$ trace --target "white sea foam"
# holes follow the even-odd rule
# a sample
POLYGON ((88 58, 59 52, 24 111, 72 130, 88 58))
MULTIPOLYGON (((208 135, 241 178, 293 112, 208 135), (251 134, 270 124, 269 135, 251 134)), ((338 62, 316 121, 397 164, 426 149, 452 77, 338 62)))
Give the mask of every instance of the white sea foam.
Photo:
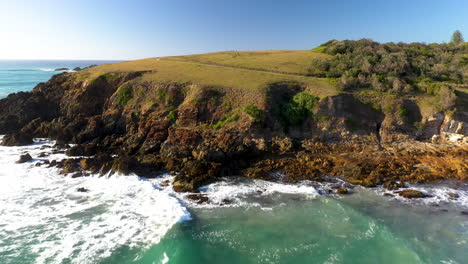
MULTIPOLYGON (((439 205, 443 204, 457 206, 457 207, 468 208, 468 188, 467 184, 454 187, 453 184, 447 183, 441 183, 439 184, 419 184, 409 185, 408 188, 403 188, 399 190, 412 189, 420 191, 429 196, 429 197, 422 199, 406 199, 396 194, 391 199, 396 199, 406 203, 420 204, 419 203, 434 205, 434 204, 439 205), (458 197, 454 198, 450 197, 449 194, 454 194, 458 197)), ((376 188, 376 192, 382 195, 386 193, 394 194, 393 193, 382 188, 376 188)))
POLYGON ((54 71, 59 72, 76 72, 74 71, 70 69, 71 70, 66 70, 56 71, 56 69, 48 68, 41 68, 38 70, 48 72, 56 72, 54 71))
MULTIPOLYGON (((35 255, 36 263, 59 263, 70 261, 74 263, 93 263, 110 255, 121 246, 143 248, 156 244, 175 223, 190 219, 190 215, 176 198, 156 189, 154 180, 144 180, 136 176, 90 177, 74 179, 58 175, 56 168, 34 167, 35 161, 23 164, 14 164, 20 154, 27 152, 36 157, 42 151, 40 147, 53 144, 36 142, 33 146, 21 147, 0 147, 0 255, 2 255, 2 263, 9 263, 9 258, 13 259, 28 254, 35 255), (82 193, 76 190, 82 187, 90 191, 82 193)), ((64 154, 56 154, 47 158, 52 159, 64 158, 64 154)))
MULTIPOLYGON (((221 206, 239 207, 240 206, 251 207, 253 206, 260 207, 265 210, 270 210, 273 208, 261 206, 265 206, 256 200, 278 194, 295 194, 300 195, 304 198, 309 199, 316 198, 319 194, 318 190, 309 184, 309 182, 303 182, 299 184, 292 184, 278 183, 261 180, 254 180, 234 178, 226 178, 219 181, 199 188, 200 195, 208 197, 209 202, 200 204, 192 200, 187 198, 188 194, 184 193, 178 193, 174 192, 171 185, 167 185, 168 182, 172 182, 175 177, 167 174, 155 180, 159 187, 165 192, 177 197, 188 206, 192 207, 213 208, 221 206)), ((277 206, 281 206, 281 204, 274 204, 277 206)))

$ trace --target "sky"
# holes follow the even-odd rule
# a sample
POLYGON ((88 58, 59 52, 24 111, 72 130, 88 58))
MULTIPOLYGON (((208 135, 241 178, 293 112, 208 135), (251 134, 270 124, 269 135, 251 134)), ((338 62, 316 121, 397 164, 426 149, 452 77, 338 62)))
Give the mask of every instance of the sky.
POLYGON ((468 0, 462 0, 310 0, 235 0, 58 0, 0 0, 0 59, 85 59, 128 60, 152 57, 191 54, 230 50, 309 49, 334 38, 338 40, 368 38, 381 42, 448 42, 453 31, 458 29, 468 37, 468 0))

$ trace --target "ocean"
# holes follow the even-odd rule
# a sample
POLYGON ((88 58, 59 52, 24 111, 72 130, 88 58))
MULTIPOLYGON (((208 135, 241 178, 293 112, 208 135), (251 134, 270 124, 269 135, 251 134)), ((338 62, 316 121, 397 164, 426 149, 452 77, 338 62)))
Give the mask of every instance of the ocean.
MULTIPOLYGON (((64 154, 52 153, 54 142, 38 138, 33 145, 21 147, 0 147, 0 264, 55 263, 103 264, 128 263, 174 263, 178 264, 195 263, 372 263, 468 263, 468 186, 464 184, 443 183, 435 185, 418 185, 410 186, 432 195, 431 198, 410 200, 386 195, 383 188, 366 189, 357 186, 351 189, 351 194, 342 196, 327 194, 328 184, 307 181, 296 184, 286 184, 236 178, 227 178, 201 188, 200 192, 209 198, 209 203, 201 204, 189 199, 186 194, 175 193, 170 184, 173 176, 168 174, 158 175, 153 179, 140 178, 136 175, 125 176, 121 175, 73 178, 60 175, 57 169, 35 165, 46 160, 59 160, 65 158, 64 154), (28 152, 34 159, 30 163, 15 164, 21 154, 28 152), (460 197, 452 200, 447 193, 455 193, 460 197)), ((0 61, 0 92, 5 96, 11 91, 30 91, 37 82, 45 81, 55 73, 44 69, 83 66, 91 62, 76 64, 69 62, 61 64, 17 64, 15 70, 0 61)))
POLYGON ((81 60, 0 60, 0 98, 5 98, 8 94, 23 91, 31 91, 38 83, 47 81, 54 75, 61 72, 54 71, 55 69, 64 68, 72 69, 76 67, 84 68, 93 65, 98 65, 108 63, 113 63, 118 61, 103 61, 81 60))

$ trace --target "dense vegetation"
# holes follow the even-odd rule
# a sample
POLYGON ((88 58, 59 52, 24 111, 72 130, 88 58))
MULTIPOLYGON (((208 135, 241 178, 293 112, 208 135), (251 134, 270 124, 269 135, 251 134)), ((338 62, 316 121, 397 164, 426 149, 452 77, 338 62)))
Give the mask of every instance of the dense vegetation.
POLYGON ((399 43, 391 43, 381 44, 368 39, 363 39, 356 41, 347 40, 343 41, 332 40, 320 46, 323 53, 334 55, 332 59, 313 58, 309 72, 309 76, 336 78, 339 86, 344 91, 353 89, 368 88, 382 92, 406 93, 421 92, 441 97, 443 108, 448 109, 454 105, 456 98, 454 91, 454 87, 468 83, 468 44, 459 42, 457 36, 457 41, 449 44, 431 44, 413 43, 409 44, 399 43))

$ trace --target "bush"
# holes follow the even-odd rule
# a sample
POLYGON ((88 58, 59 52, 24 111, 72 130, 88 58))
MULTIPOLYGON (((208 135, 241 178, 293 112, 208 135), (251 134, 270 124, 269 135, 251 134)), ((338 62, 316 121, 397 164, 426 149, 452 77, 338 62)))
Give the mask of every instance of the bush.
POLYGON ((264 111, 258 108, 258 106, 251 104, 250 104, 243 107, 242 111, 248 115, 256 122, 258 122, 263 121, 264 117, 264 111))
POLYGON ((319 100, 318 98, 311 95, 305 92, 300 92, 295 95, 290 102, 285 105, 282 114, 282 118, 284 126, 296 125, 300 124, 306 120, 311 114, 315 105, 319 100))
POLYGON ((235 114, 226 114, 224 118, 216 123, 217 124, 212 125, 212 128, 216 129, 216 130, 221 128, 230 123, 237 121, 239 119, 239 115, 235 114))
POLYGON ((117 93, 117 102, 121 105, 125 106, 133 97, 133 88, 129 86, 124 86, 119 89, 117 93))

